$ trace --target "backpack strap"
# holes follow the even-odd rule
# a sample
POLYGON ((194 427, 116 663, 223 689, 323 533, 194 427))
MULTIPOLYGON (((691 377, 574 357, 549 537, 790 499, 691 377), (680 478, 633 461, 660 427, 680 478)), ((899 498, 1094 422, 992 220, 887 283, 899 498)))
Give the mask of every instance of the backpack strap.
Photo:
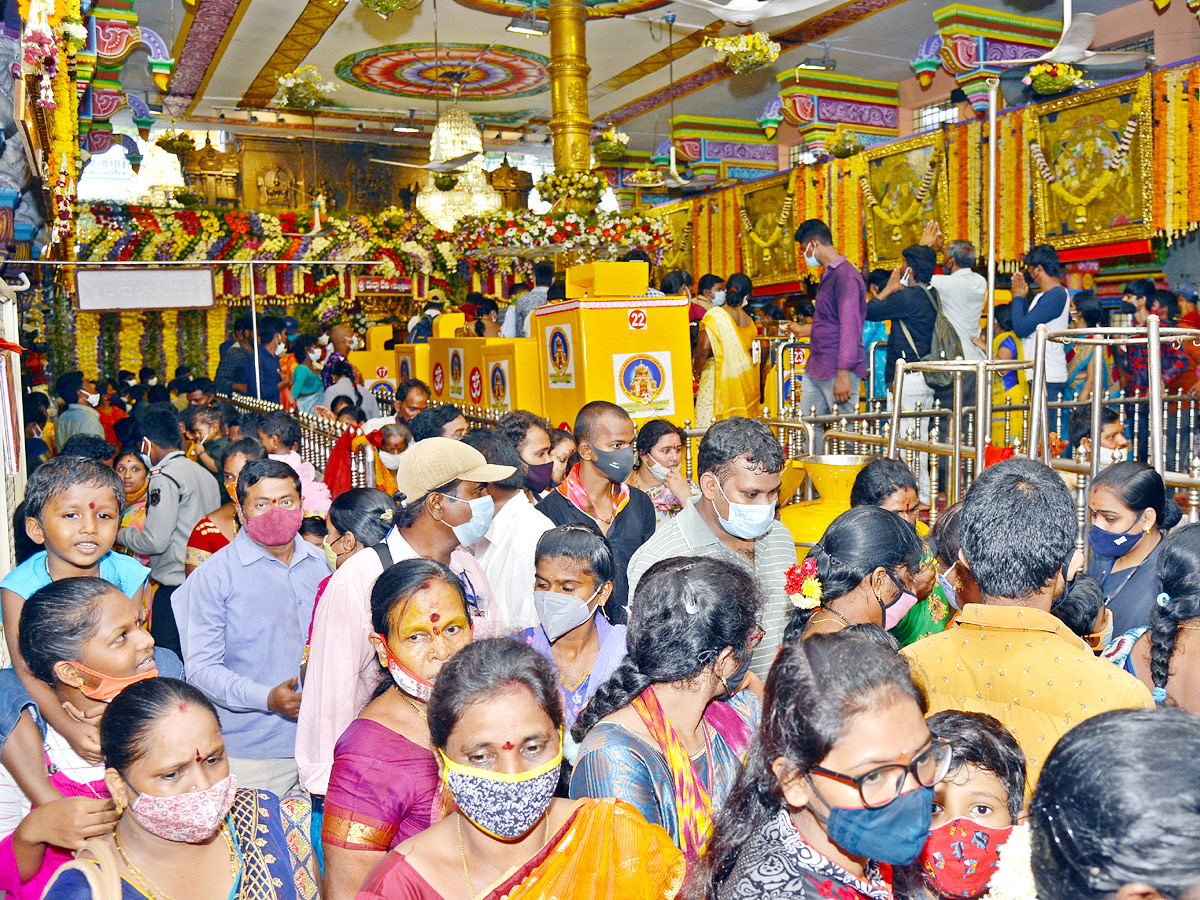
POLYGON ((393 565, 393 557, 385 540, 371 547, 377 555, 385 571, 393 565))

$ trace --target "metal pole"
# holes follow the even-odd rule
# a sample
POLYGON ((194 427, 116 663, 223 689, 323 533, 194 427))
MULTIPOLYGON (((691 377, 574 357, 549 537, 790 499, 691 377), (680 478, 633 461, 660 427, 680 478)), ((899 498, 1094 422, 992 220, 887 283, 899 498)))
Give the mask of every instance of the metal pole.
POLYGON ((258 322, 256 303, 255 266, 252 261, 249 266, 250 293, 252 320, 254 374, 255 372, 255 396, 261 399, 261 372, 260 368, 258 322))
POLYGON ((988 154, 989 187, 988 194, 988 246, 986 347, 984 351, 989 362, 993 357, 996 263, 996 205, 997 191, 996 178, 997 156, 997 106, 999 83, 999 78, 987 78, 986 83, 988 94, 988 131, 989 135, 988 154))
POLYGON ((1147 320, 1148 332, 1147 338, 1148 342, 1147 352, 1149 387, 1149 403, 1148 416, 1150 463, 1160 475, 1165 472, 1164 463, 1163 428, 1163 394, 1160 332, 1160 318, 1156 315, 1150 315, 1147 320))
POLYGON ((1044 323, 1038 325, 1036 331, 1033 380, 1030 397, 1030 420, 1028 454, 1033 459, 1040 453, 1043 461, 1048 460, 1048 435, 1042 433, 1043 418, 1042 413, 1046 406, 1046 396, 1045 379, 1046 369, 1047 327, 1044 323), (1038 450, 1039 440, 1043 445, 1043 450, 1038 450))
POLYGON ((985 410, 985 394, 990 396, 990 379, 983 377, 986 370, 986 362, 980 361, 977 368, 975 408, 975 444, 976 478, 985 466, 985 452, 991 429, 990 412, 987 419, 982 417, 985 410))
POLYGON ((903 383, 905 364, 906 360, 902 357, 897 360, 894 375, 892 405, 889 431, 888 458, 896 458, 897 442, 900 436, 901 387, 903 383))
POLYGON ((957 503, 960 495, 962 462, 961 442, 962 438, 963 373, 955 371, 953 383, 953 404, 948 431, 952 446, 951 467, 946 483, 947 507, 957 503))

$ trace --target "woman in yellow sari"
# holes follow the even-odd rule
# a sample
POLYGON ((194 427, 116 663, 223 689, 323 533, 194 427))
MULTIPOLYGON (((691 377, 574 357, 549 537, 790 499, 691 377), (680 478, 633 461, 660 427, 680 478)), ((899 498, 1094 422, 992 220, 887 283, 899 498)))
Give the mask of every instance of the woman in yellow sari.
MULTIPOLYGON (((1028 403, 1027 378, 1026 371, 1018 369, 992 375, 992 392, 991 443, 998 448, 1009 446, 1004 441, 1006 413, 1003 408, 1005 404, 1020 405, 1028 403)), ((1012 321, 1010 305, 995 306, 995 325, 992 352, 992 358, 999 361, 1023 360, 1020 341, 1012 330, 1012 321)), ((1007 414, 1009 418, 1009 437, 1022 440, 1025 418, 1024 411, 1013 411, 1007 414)), ((985 338, 977 338, 974 343, 986 352, 985 338)))
POLYGON ((699 385, 696 401, 696 421, 698 427, 706 427, 715 421, 733 416, 753 415, 759 408, 759 367, 752 361, 751 348, 757 333, 757 326, 743 308, 752 293, 752 283, 746 275, 739 273, 730 276, 726 284, 725 305, 708 309, 701 320, 698 340, 693 356, 693 375, 699 385))
POLYGON ((460 650, 440 671, 426 710, 431 741, 447 791, 454 798, 453 812, 400 845, 375 866, 357 895, 357 900, 438 900, 465 896, 475 900, 547 900, 569 897, 573 900, 670 900, 678 895, 685 872, 684 858, 662 827, 650 825, 634 808, 614 799, 555 800, 562 759, 562 704, 552 664, 529 646, 506 638, 477 641, 460 650))

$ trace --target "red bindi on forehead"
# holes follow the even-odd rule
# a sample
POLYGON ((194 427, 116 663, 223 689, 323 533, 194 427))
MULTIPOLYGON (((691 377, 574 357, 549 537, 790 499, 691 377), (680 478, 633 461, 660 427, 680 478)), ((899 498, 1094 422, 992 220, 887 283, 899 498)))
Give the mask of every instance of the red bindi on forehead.
POLYGON ((88 505, 89 509, 94 509, 95 505, 94 501, 89 501, 88 505))
POLYGON ((515 747, 511 742, 505 742, 502 748, 503 750, 510 751, 515 747))
POLYGON ((433 612, 430 616, 430 622, 436 623, 440 621, 441 617, 439 613, 433 612))

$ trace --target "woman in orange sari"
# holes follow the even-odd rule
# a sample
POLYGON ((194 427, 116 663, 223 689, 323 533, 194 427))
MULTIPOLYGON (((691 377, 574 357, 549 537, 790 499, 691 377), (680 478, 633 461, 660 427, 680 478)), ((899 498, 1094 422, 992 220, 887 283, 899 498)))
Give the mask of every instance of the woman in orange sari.
POLYGON ((635 809, 614 799, 569 801, 554 798, 562 761, 562 705, 551 663, 531 648, 507 638, 478 641, 462 649, 441 669, 428 706, 429 733, 442 777, 456 804, 453 812, 423 832, 403 842, 370 872, 356 900, 442 900, 466 896, 474 900, 546 900, 564 896, 577 900, 668 900, 677 896, 684 876, 684 858, 661 827, 649 825, 635 809))
POLYGON ((699 386, 696 398, 697 427, 706 427, 715 421, 733 416, 753 415, 759 407, 759 367, 752 361, 751 348, 757 333, 757 326, 743 308, 752 293, 752 283, 746 275, 738 273, 729 277, 726 284, 725 305, 708 310, 701 320, 698 340, 693 356, 693 375, 699 386))

